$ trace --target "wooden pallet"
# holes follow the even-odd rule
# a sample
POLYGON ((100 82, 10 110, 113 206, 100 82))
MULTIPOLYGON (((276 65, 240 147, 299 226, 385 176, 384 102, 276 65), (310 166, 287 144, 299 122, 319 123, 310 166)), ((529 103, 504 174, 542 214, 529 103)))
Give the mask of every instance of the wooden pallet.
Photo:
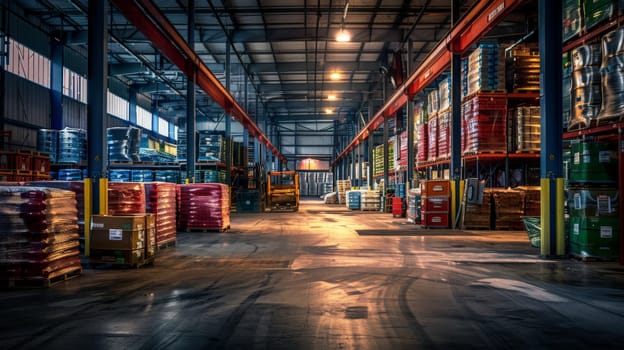
POLYGON ((82 272, 82 267, 69 267, 64 269, 59 270, 52 273, 46 278, 9 279, 0 281, 0 286, 4 288, 48 288, 60 283, 80 276, 82 272))
POLYGON ((172 239, 164 242, 159 243, 157 246, 157 251, 171 247, 175 247, 177 242, 176 239, 172 239))
POLYGON ((101 266, 105 266, 113 268, 133 268, 137 269, 145 265, 154 265, 155 257, 154 256, 145 258, 138 262, 130 264, 121 264, 103 260, 91 259, 89 262, 90 266, 94 269, 101 266))
POLYGON ((217 232, 222 233, 231 228, 230 227, 229 225, 228 227, 222 228, 215 228, 195 227, 188 227, 182 230, 184 232, 190 233, 191 232, 200 232, 204 233, 213 232, 217 232))

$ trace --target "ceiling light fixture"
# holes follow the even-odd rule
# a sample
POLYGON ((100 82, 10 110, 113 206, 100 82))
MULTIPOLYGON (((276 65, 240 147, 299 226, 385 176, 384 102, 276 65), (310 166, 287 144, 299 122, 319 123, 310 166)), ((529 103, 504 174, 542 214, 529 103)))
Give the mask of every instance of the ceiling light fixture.
POLYGON ((328 98, 327 99, 331 101, 335 100, 337 99, 336 95, 331 94, 333 95, 328 95, 328 98))
POLYGON ((336 41, 341 42, 348 42, 351 40, 351 36, 349 32, 344 29, 344 25, 348 12, 349 5, 349 1, 347 0, 346 0, 342 18, 341 20, 340 29, 337 33, 336 36, 336 41))
POLYGON ((333 109, 329 108, 326 108, 325 110, 325 114, 331 114, 333 113, 333 109))
POLYGON ((329 76, 331 80, 335 81, 340 80, 341 76, 340 72, 336 71, 333 72, 329 74, 331 75, 329 76))

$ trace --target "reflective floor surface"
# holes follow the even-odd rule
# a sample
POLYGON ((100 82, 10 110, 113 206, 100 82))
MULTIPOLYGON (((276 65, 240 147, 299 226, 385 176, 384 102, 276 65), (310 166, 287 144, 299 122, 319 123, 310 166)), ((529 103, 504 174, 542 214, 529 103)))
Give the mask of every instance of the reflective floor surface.
POLYGON ((584 349, 624 348, 624 266, 613 263, 539 259, 539 249, 531 248, 525 232, 486 231, 425 230, 384 213, 350 211, 340 206, 329 206, 316 201, 304 201, 298 213, 232 214, 232 230, 224 233, 179 233, 176 247, 161 250, 153 266, 131 269, 90 268, 86 266, 81 276, 47 289, 13 289, 0 291, 0 348, 73 349, 551 349, 559 348, 584 349))

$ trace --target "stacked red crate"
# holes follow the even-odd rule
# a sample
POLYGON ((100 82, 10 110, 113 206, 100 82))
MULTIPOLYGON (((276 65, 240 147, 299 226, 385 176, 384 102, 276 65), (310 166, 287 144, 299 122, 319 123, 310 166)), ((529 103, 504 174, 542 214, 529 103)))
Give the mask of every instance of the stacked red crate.
POLYGON ((400 138, 400 147, 399 160, 398 162, 399 166, 404 168, 407 167, 407 162, 408 145, 407 132, 405 131, 400 134, 399 140, 400 138))
POLYGON ((156 230, 156 244, 158 248, 169 243, 175 242, 176 238, 176 184, 164 182, 149 182, 144 184, 146 199, 146 212, 155 214, 156 230))
POLYGON ((428 155, 427 160, 429 161, 433 161, 437 160, 438 156, 438 119, 437 115, 431 118, 430 118, 427 124, 427 128, 428 128, 427 132, 428 136, 427 151, 428 155))
POLYGON ((450 180, 429 180, 421 182, 421 187, 420 187, 422 196, 421 201, 422 225, 428 228, 449 228, 450 194, 450 180))
POLYGON ((416 124, 416 130, 418 137, 418 145, 416 155, 417 162, 421 163, 422 162, 426 162, 428 158, 428 129, 426 124, 416 124))
POLYGON ((228 186, 220 183, 203 183, 201 184, 194 184, 178 185, 180 190, 180 208, 178 224, 179 229, 184 230, 224 230, 230 227, 230 192, 228 186))
POLYGON ((397 197, 393 197, 392 200, 392 213, 394 218, 405 217, 405 205, 404 198, 397 197))
POLYGON ((133 182, 110 182, 108 189, 108 215, 121 215, 142 214, 146 213, 146 200, 145 191, 143 183, 133 182))
POLYGON ((478 94, 466 103, 472 103, 472 110, 463 115, 464 123, 465 145, 464 154, 472 154, 482 152, 498 153, 499 152, 506 152, 507 148, 506 112, 507 104, 507 100, 504 94, 478 94))

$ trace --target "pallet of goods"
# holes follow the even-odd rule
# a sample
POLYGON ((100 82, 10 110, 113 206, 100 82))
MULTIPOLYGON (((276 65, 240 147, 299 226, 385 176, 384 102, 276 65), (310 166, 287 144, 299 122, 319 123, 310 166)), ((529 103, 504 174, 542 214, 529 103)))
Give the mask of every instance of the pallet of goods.
POLYGON ((471 203, 467 203, 464 210, 462 225, 462 229, 492 229, 492 212, 491 208, 492 200, 492 188, 485 188, 484 190, 481 204, 471 203))
POLYGON ((93 215, 91 219, 91 240, 89 262, 94 266, 105 264, 135 267, 139 267, 154 262, 156 249, 155 229, 155 214, 143 214, 141 215, 93 215))
POLYGON ((59 189, 30 186, 0 186, 0 279, 5 287, 49 287, 54 284, 80 275, 82 270, 80 260, 78 225, 78 219, 75 196, 73 192, 59 189))
POLYGON ((571 91, 572 109, 571 115, 568 124, 568 130, 574 130, 587 128, 597 117, 600 111, 602 104, 602 92, 600 67, 602 60, 602 53, 600 43, 579 46, 571 51, 572 71, 571 91))
POLYGON ((463 119, 465 141, 464 155, 483 152, 492 153, 503 153, 507 151, 506 125, 507 101, 505 94, 479 94, 464 102, 472 105, 470 109, 465 108, 464 111, 470 110, 470 113, 464 114, 463 119))
POLYGON ((539 153, 541 144, 541 129, 540 106, 533 106, 529 107, 520 107, 509 110, 508 131, 509 140, 508 144, 510 152, 521 153, 539 153))
POLYGON ((188 184, 178 185, 179 193, 179 205, 178 228, 183 231, 223 231, 230 228, 230 192, 228 186, 220 183, 208 183, 204 184, 188 184))
POLYGON ((148 182, 144 184, 146 200, 146 212, 151 213, 155 215, 156 227, 155 240, 157 249, 175 245, 176 239, 176 184, 163 182, 148 182))
POLYGON ((524 210, 524 192, 513 189, 504 189, 496 188, 492 190, 492 198, 494 202, 494 207, 495 229, 510 230, 524 230, 524 223, 522 219, 525 215, 524 210))
POLYGON ((450 209, 450 180, 427 180, 420 183, 422 217, 422 225, 427 228, 446 228, 450 227, 449 219, 450 209))
POLYGON ((146 213, 146 200, 144 184, 143 183, 123 182, 110 182, 108 189, 108 214, 115 215, 141 214, 146 213))

